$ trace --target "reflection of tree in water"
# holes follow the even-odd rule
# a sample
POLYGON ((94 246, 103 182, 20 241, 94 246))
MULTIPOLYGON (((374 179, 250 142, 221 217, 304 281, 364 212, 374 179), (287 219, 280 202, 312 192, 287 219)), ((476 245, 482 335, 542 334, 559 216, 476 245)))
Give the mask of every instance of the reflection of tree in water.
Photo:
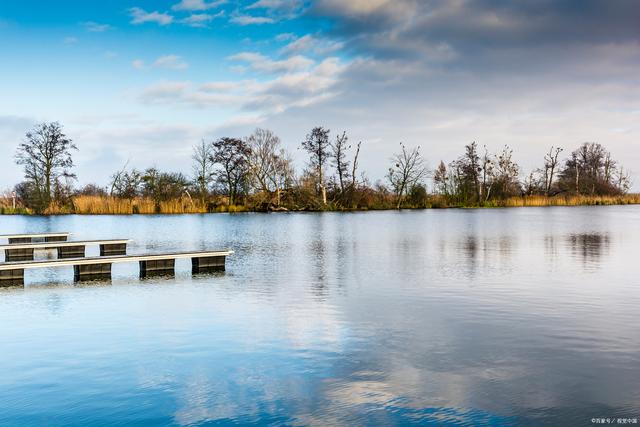
POLYGON ((313 238, 309 245, 309 251, 311 255, 311 260, 313 260, 312 271, 312 290, 315 296, 320 300, 326 299, 328 288, 328 277, 326 253, 327 251, 325 239, 326 239, 325 233, 326 235, 325 224, 322 215, 318 215, 313 218, 316 223, 314 228, 315 230, 313 238))
POLYGON ((584 263, 598 262, 602 256, 608 253, 610 245, 610 236, 605 233, 582 233, 578 234, 571 234, 567 236, 567 242, 571 249, 573 255, 581 258, 584 263))

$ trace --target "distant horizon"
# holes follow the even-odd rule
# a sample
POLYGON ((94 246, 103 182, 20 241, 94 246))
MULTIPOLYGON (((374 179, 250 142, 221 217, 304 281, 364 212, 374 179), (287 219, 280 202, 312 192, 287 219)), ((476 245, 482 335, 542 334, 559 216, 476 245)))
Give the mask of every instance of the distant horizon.
POLYGON ((314 125, 330 128, 333 136, 346 130, 352 143, 362 141, 361 168, 373 182, 384 177, 391 157, 401 142, 409 146, 420 145, 430 168, 456 159, 472 140, 494 152, 509 144, 525 175, 541 165, 550 146, 561 146, 564 159, 583 142, 601 142, 631 174, 634 192, 640 191, 640 81, 637 76, 640 63, 640 4, 635 2, 569 1, 550 3, 527 2, 509 5, 489 0, 470 2, 383 0, 344 2, 333 0, 181 1, 120 0, 104 3, 33 1, 0 5, 0 37, 6 42, 1 77, 0 126, 0 190, 9 189, 22 180, 22 170, 13 162, 16 149, 31 126, 42 121, 59 121, 80 149, 74 158, 79 185, 91 183, 106 186, 111 175, 126 164, 139 169, 152 167, 189 174, 191 170, 191 147, 201 140, 247 136, 257 127, 273 129, 293 155, 298 171, 304 167, 305 157, 297 147, 314 125))

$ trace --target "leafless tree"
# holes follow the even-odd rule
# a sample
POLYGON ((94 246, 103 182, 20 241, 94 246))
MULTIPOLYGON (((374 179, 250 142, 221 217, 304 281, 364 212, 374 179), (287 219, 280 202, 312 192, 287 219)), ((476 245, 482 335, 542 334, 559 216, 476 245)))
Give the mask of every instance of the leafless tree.
POLYGON ((508 197, 520 194, 522 190, 518 179, 520 168, 513 160, 513 150, 505 145, 502 151, 495 156, 494 168, 492 172, 493 178, 493 182, 496 186, 497 197, 508 197))
POLYGON ((557 171, 558 163, 558 158, 563 149, 559 147, 554 147, 552 146, 549 151, 545 156, 544 161, 544 168, 545 194, 549 196, 554 180, 554 175, 557 171))
POLYGON ((257 128, 247 139, 247 144, 251 151, 248 158, 250 173, 253 185, 258 190, 266 194, 276 193, 276 205, 280 205, 281 194, 282 190, 290 187, 293 183, 295 175, 291 157, 282 146, 280 138, 270 130, 257 128))
POLYGON ((336 141, 331 145, 332 151, 332 157, 333 163, 336 169, 341 194, 344 195, 345 193, 346 182, 349 177, 349 162, 346 158, 346 151, 351 147, 348 144, 348 138, 345 131, 342 135, 336 135, 336 141))
POLYGON ((37 125, 31 130, 26 133, 25 139, 19 146, 15 157, 18 164, 23 166, 26 180, 33 191, 37 210, 44 210, 55 196, 56 190, 65 187, 64 181, 75 179, 75 175, 70 171, 73 167, 72 151, 77 150, 77 146, 64 134, 62 125, 57 122, 44 122, 37 125))
POLYGON ((482 174, 482 180, 479 187, 479 199, 483 201, 487 201, 490 197, 494 181, 495 163, 489 154, 488 150, 486 146, 484 146, 484 153, 480 160, 480 170, 482 174))
POLYGON ((212 143, 212 150, 211 161, 220 167, 216 174, 218 182, 224 187, 228 196, 228 202, 230 206, 235 203, 241 190, 246 183, 249 173, 249 165, 248 158, 251 154, 251 150, 245 141, 235 138, 224 137, 217 140, 212 143))
POLYGON ((400 142, 401 152, 392 156, 393 166, 389 170, 387 177, 396 194, 397 200, 397 209, 400 209, 403 200, 405 196, 412 187, 417 184, 426 176, 427 172, 424 159, 420 153, 420 146, 407 150, 404 144, 400 142))
POLYGON ((116 196, 128 199, 132 199, 139 194, 142 183, 142 174, 134 169, 130 171, 127 170, 128 164, 128 160, 122 169, 113 174, 111 178, 110 191, 111 196, 116 196))
POLYGON ((357 182, 356 181, 358 164, 358 160, 360 152, 361 145, 361 141, 359 141, 357 145, 355 154, 354 155, 354 159, 352 164, 351 179, 352 177, 351 185, 351 189, 355 190, 357 182))
POLYGON ((209 188, 214 179, 215 168, 212 158, 212 146, 203 139, 202 138, 200 144, 194 146, 192 155, 194 180, 200 198, 202 203, 205 203, 209 188))
POLYGON ((323 204, 327 204, 326 190, 324 172, 324 167, 330 155, 329 130, 322 127, 314 127, 311 132, 302 143, 302 148, 310 154, 310 166, 315 170, 317 182, 317 186, 322 198, 323 204))
POLYGON ((446 166, 442 160, 434 172, 433 179, 436 190, 441 194, 447 196, 448 194, 448 172, 446 166))

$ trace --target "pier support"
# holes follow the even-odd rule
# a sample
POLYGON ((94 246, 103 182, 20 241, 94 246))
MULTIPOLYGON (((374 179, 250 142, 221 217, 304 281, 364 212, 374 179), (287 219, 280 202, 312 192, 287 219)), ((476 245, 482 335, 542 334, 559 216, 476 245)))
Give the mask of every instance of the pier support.
POLYGON ((31 243, 32 242, 32 238, 30 237, 21 237, 19 238, 8 238, 8 243, 11 244, 27 243, 31 243))
POLYGON ((79 245, 77 246, 62 246, 57 248, 58 259, 77 258, 81 258, 85 257, 85 245, 79 245))
POLYGON ((111 264, 107 263, 100 264, 74 265, 74 281, 90 280, 105 279, 111 279, 111 264))
POLYGON ((100 256, 126 255, 126 250, 127 244, 123 243, 121 244, 100 244, 100 256))
POLYGON ((18 249, 5 249, 5 262, 21 261, 34 260, 34 248, 20 248, 18 249))
POLYGON ((225 271, 225 256, 213 256, 211 257, 196 257, 192 258, 192 273, 194 274, 208 272, 221 271, 225 271))
POLYGON ((143 278, 148 277, 152 275, 171 275, 175 273, 175 259, 161 259, 159 260, 153 260, 139 261, 140 269, 140 277, 143 278))
POLYGON ((13 270, 4 270, 0 271, 0 287, 9 286, 24 285, 24 269, 15 269, 13 270))

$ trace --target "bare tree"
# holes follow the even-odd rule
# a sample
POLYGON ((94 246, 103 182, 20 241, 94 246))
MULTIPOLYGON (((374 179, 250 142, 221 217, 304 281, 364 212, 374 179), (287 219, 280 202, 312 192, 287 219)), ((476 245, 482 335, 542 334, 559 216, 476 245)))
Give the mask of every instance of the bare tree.
POLYGON ((192 155, 194 180, 202 203, 204 205, 210 186, 214 179, 214 164, 212 160, 212 150, 211 145, 202 138, 200 144, 194 146, 192 155))
POLYGON ((282 189, 283 190, 293 185, 295 173, 290 155, 282 146, 280 138, 273 133, 272 131, 258 128, 248 137, 246 141, 251 152, 248 158, 249 168, 253 186, 263 193, 270 194, 275 192, 276 196, 276 205, 280 206, 282 189))
POLYGON ((361 145, 361 140, 357 145, 352 166, 351 177, 352 179, 351 184, 351 188, 355 191, 356 185, 358 161, 361 145))
POLYGON ((549 196, 553 183, 554 179, 554 175, 557 171, 559 154, 564 150, 559 147, 555 147, 551 146, 549 153, 546 154, 544 160, 544 168, 545 194, 549 196))
POLYGON ((31 130, 26 133, 26 138, 19 146, 15 157, 18 164, 23 166, 26 180, 35 194, 37 210, 44 210, 55 196, 55 190, 64 187, 63 180, 75 179, 75 175, 71 171, 73 164, 71 153, 78 148, 73 141, 64 134, 62 125, 57 122, 44 122, 37 125, 31 130))
POLYGON ((251 150, 248 160, 251 174, 255 186, 261 191, 266 193, 275 190, 271 177, 274 175, 274 172, 277 167, 278 153, 281 143, 279 138, 270 130, 257 128, 246 140, 248 146, 251 150))
POLYGON ((426 176, 427 172, 424 160, 420 152, 420 146, 416 147, 408 151, 403 143, 400 143, 402 153, 396 154, 392 157, 393 165, 389 170, 387 177, 396 194, 397 200, 397 209, 400 209, 403 200, 405 196, 412 187, 417 184, 426 176))
POLYGON ((434 172, 433 179, 435 187, 440 194, 447 196, 448 194, 448 172, 446 166, 442 160, 439 165, 434 172))
POLYGON ((322 198, 323 204, 327 203, 324 171, 324 167, 330 155, 329 129, 325 129, 322 127, 314 127, 311 132, 302 143, 302 148, 310 154, 310 165, 315 170, 317 183, 317 189, 320 193, 322 198))
POLYGON ((521 194, 522 190, 519 180, 520 167, 513 159, 513 151, 509 146, 505 145, 502 151, 496 154, 493 175, 494 184, 496 188, 495 192, 497 197, 509 197, 519 195, 521 194))
POLYGON ((479 198, 483 201, 487 201, 491 195, 491 191, 493 186, 494 178, 494 174, 495 164, 489 153, 487 148, 485 144, 484 149, 484 153, 480 161, 480 167, 482 175, 482 181, 479 187, 479 198))
POLYGON ((228 204, 231 205, 235 203, 242 188, 248 178, 249 170, 248 158, 252 152, 245 141, 235 138, 223 137, 212 143, 212 150, 211 161, 216 164, 221 165, 216 174, 218 182, 225 188, 228 196, 228 204))
POLYGON ((349 177, 349 162, 346 158, 346 151, 351 147, 348 144, 348 138, 345 131, 342 135, 336 135, 336 141, 331 145, 332 151, 332 156, 333 164, 336 169, 341 195, 345 193, 346 182, 349 177))
POLYGON ((130 171, 127 170, 128 160, 121 170, 117 171, 111 178, 110 191, 110 195, 128 199, 132 199, 138 195, 140 191, 142 183, 142 174, 134 169, 130 171))

